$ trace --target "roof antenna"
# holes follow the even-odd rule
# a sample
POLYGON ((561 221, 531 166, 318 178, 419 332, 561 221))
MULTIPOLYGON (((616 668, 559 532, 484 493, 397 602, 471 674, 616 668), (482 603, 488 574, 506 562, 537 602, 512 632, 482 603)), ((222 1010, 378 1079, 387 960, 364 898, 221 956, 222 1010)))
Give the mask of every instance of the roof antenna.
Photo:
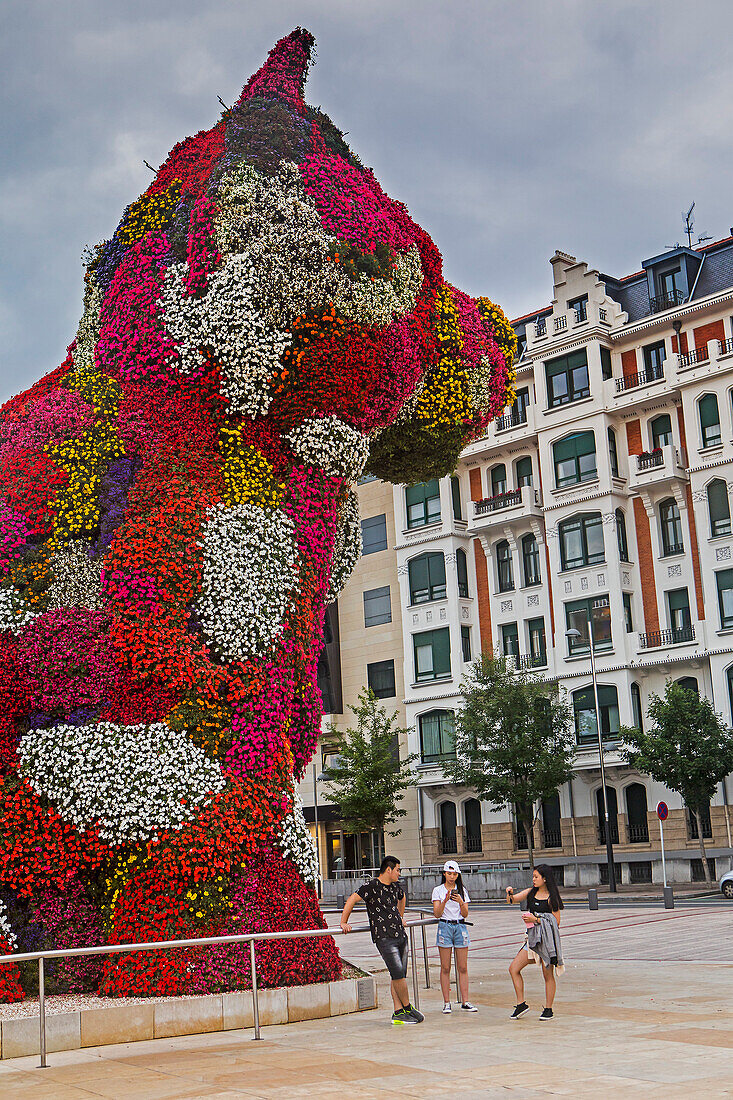
POLYGON ((218 101, 224 109, 224 110, 228 112, 232 109, 228 107, 220 96, 217 96, 218 101))
POLYGON ((147 160, 143 159, 143 163, 156 175, 157 171, 152 165, 151 166, 147 160))
POLYGON ((696 204, 695 204, 694 200, 687 213, 682 215, 685 223, 685 231, 688 237, 688 246, 692 249, 692 238, 694 222, 692 215, 696 204))

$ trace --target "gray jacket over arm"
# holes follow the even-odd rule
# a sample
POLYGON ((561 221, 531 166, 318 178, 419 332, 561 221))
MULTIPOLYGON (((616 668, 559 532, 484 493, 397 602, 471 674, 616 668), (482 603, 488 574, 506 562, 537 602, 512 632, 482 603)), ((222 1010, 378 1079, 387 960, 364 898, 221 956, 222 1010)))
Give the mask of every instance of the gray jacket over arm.
POLYGON ((558 975, 563 974, 565 969, 563 961, 561 940, 559 926, 555 917, 552 913, 537 913, 540 923, 531 925, 528 929, 527 936, 527 948, 530 958, 541 960, 546 967, 555 966, 558 975))

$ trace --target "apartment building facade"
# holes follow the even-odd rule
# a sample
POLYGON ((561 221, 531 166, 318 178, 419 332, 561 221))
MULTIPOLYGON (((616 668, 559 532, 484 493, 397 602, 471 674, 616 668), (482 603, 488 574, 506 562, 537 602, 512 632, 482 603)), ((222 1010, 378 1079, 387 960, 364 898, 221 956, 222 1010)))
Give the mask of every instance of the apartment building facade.
MULTIPOLYGON (((412 858, 433 865, 449 854, 473 863, 521 856, 524 839, 509 808, 494 810, 448 780, 443 766, 452 749, 452 723, 467 665, 482 649, 508 656, 520 671, 529 669, 557 682, 573 708, 577 746, 574 779, 539 809, 534 842, 544 861, 554 864, 569 883, 593 884, 607 875, 595 706, 591 681, 588 623, 594 634, 612 837, 623 882, 659 881, 661 873, 655 806, 661 798, 671 806, 665 834, 672 880, 683 881, 701 877, 696 823, 677 795, 629 768, 619 752, 618 728, 645 722, 650 693, 662 694, 669 678, 710 698, 725 720, 733 725, 733 542, 730 495, 733 485, 733 236, 702 248, 677 247, 643 262, 641 270, 625 278, 610 277, 559 251, 552 259, 553 295, 550 305, 513 323, 520 342, 516 404, 465 450, 455 476, 417 486, 361 485, 366 553, 339 604, 342 646, 344 676, 366 683, 365 659, 377 650, 395 663, 395 707, 408 731, 405 750, 419 754, 412 858), (368 592, 388 587, 392 620, 372 639, 364 616, 368 592), (383 513, 389 534, 387 550, 369 553, 369 519, 383 513)), ((721 785, 702 824, 707 846, 718 872, 731 866, 731 779, 721 785)))

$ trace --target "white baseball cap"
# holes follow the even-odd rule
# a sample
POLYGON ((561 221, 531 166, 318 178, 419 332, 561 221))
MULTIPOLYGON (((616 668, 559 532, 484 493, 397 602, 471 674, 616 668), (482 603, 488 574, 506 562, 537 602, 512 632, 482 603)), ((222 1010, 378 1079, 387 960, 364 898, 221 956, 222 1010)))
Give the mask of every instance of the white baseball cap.
POLYGON ((460 875, 460 868, 458 863, 454 860, 447 860, 443 867, 443 872, 449 871, 454 872, 460 875))

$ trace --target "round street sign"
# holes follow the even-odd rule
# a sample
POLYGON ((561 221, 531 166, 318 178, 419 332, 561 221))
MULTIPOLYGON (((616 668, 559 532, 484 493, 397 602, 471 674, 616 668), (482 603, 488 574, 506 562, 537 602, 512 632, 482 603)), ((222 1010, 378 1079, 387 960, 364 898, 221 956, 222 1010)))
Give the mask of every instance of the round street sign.
POLYGON ((667 805, 664 801, 660 801, 655 809, 660 820, 663 821, 667 819, 669 810, 667 805))

